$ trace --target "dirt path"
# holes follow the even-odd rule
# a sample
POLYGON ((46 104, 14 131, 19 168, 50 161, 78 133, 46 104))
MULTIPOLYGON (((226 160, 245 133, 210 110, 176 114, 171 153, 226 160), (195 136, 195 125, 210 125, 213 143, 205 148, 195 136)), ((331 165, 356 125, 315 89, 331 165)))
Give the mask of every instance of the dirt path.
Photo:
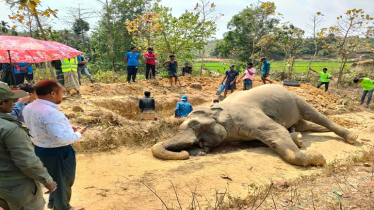
MULTIPOLYGON (((144 149, 123 147, 110 152, 89 154, 77 154, 77 176, 73 191, 72 204, 85 206, 88 210, 103 209, 163 209, 162 203, 145 185, 155 190, 169 208, 178 208, 178 202, 173 188, 174 184, 183 209, 188 207, 192 199, 192 192, 196 191, 196 198, 203 207, 210 203, 214 205, 216 191, 221 192, 227 191, 233 196, 243 197, 247 195, 247 189, 255 184, 268 184, 271 180, 290 179, 305 175, 321 172, 321 168, 315 167, 301 167, 293 166, 285 162, 273 151, 261 144, 255 142, 238 145, 222 146, 214 150, 212 154, 202 157, 194 157, 184 161, 164 161, 153 158, 149 148, 144 149)), ((370 140, 373 125, 370 112, 361 112, 335 116, 344 119, 353 119, 362 125, 354 129, 360 132, 359 141, 353 146, 348 144, 331 132, 325 133, 303 133, 303 145, 302 150, 316 150, 322 153, 328 162, 338 159, 345 159, 355 154, 367 145, 374 143, 370 140)))

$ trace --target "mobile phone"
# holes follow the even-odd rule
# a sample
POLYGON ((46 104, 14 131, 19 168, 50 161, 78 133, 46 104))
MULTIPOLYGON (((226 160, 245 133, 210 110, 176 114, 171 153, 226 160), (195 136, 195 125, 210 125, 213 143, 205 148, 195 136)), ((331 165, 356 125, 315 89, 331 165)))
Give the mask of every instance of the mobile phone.
POLYGON ((91 127, 92 124, 90 124, 86 126, 86 130, 87 129, 90 127, 91 127))

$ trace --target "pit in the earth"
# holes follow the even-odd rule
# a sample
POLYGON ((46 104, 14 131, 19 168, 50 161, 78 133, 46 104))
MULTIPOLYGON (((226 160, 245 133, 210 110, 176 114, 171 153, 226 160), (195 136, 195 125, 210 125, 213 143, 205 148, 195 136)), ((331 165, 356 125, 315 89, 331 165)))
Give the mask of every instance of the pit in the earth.
MULTIPOLYGON (((198 200, 201 207, 214 204, 217 193, 230 192, 230 195, 243 198, 247 196, 250 186, 268 184, 272 181, 297 178, 301 175, 319 174, 324 169, 319 167, 299 167, 288 164, 274 151, 257 142, 223 145, 214 149, 206 156, 191 157, 187 160, 179 161, 165 161, 154 158, 149 148, 154 144, 174 136, 183 120, 174 118, 175 105, 182 95, 187 94, 193 106, 210 106, 222 78, 191 78, 181 77, 181 82, 187 87, 169 89, 169 79, 155 80, 157 82, 141 81, 137 84, 95 84, 82 87, 82 98, 70 98, 61 103, 62 110, 69 118, 72 124, 82 126, 93 123, 92 127, 85 133, 83 139, 73 145, 77 152, 77 173, 73 191, 72 204, 84 206, 88 209, 164 209, 162 202, 149 190, 153 189, 169 208, 176 208, 180 204, 184 210, 191 206, 192 199, 198 200), (140 121, 140 111, 138 107, 138 101, 146 90, 151 91, 151 95, 156 101, 156 111, 159 118, 157 121, 140 121), (202 86, 202 90, 193 89, 188 86, 198 81, 202 86), (85 112, 72 111, 72 106, 80 106, 85 112)), ((306 99, 312 106, 339 124, 351 130, 359 131, 360 135, 355 145, 349 145, 332 133, 303 133, 303 146, 301 150, 316 150, 323 154, 329 165, 338 159, 345 159, 356 154, 373 144, 371 138, 374 131, 373 114, 361 107, 353 106, 354 101, 348 101, 308 85, 301 85, 301 87, 288 87, 286 88, 306 99)), ((254 87, 261 85, 260 78, 255 77, 254 87)), ((242 90, 242 84, 238 84, 237 91, 242 90)))

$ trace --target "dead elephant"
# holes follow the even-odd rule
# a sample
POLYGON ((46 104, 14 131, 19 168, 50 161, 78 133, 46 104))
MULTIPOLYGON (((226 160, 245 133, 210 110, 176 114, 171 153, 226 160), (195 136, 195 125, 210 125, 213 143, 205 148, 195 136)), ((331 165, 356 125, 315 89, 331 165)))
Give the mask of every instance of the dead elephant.
POLYGON ((166 141, 157 143, 152 148, 153 155, 158 158, 168 160, 180 160, 189 158, 189 154, 186 150, 190 148, 194 145, 199 145, 201 149, 201 153, 206 153, 211 148, 223 142, 243 140, 244 141, 259 140, 266 144, 275 151, 288 162, 295 165, 305 166, 310 165, 325 165, 326 161, 321 153, 315 151, 309 151, 301 152, 297 146, 301 147, 301 134, 297 132, 293 133, 289 133, 288 129, 293 128, 297 131, 332 131, 349 143, 353 145, 358 135, 346 129, 335 123, 320 113, 307 103, 304 99, 282 87, 277 85, 263 85, 248 91, 236 92, 228 97, 222 102, 210 108, 206 107, 199 107, 189 115, 179 128, 179 132, 172 138, 166 141))

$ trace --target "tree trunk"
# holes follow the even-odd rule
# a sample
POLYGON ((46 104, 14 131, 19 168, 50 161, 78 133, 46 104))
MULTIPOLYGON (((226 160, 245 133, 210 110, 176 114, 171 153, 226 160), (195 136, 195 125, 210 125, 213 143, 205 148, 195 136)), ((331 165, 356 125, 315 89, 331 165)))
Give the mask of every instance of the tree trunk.
POLYGON ((338 89, 341 80, 342 78, 344 68, 347 61, 348 57, 347 57, 343 55, 342 54, 343 58, 342 56, 341 66, 339 72, 338 78, 336 86, 338 89))
POLYGON ((313 61, 317 54, 318 47, 316 42, 315 44, 315 50, 314 54, 311 58, 309 62, 307 74, 307 78, 309 78, 310 70, 312 61, 313 61))
MULTIPOLYGON (((45 33, 40 21, 37 13, 35 11, 34 16, 36 20, 43 37, 45 41, 48 41, 48 38, 45 33)), ((51 79, 55 80, 56 79, 55 72, 51 64, 51 62, 47 62, 48 67, 50 72, 50 75, 51 79)))
POLYGON ((107 19, 108 28, 109 32, 110 48, 111 66, 111 69, 113 73, 115 72, 114 67, 115 69, 114 62, 114 50, 113 35, 113 31, 111 23, 109 4, 108 0, 106 0, 107 19))
POLYGON ((202 40, 201 39, 202 43, 202 49, 201 58, 202 56, 201 61, 200 72, 200 76, 202 76, 202 72, 204 64, 204 59, 205 49, 204 36, 205 30, 204 32, 205 28, 205 17, 206 19, 205 10, 205 4, 206 3, 202 2, 202 7, 203 11, 202 12, 203 16, 202 29, 202 38, 201 36, 202 40))

